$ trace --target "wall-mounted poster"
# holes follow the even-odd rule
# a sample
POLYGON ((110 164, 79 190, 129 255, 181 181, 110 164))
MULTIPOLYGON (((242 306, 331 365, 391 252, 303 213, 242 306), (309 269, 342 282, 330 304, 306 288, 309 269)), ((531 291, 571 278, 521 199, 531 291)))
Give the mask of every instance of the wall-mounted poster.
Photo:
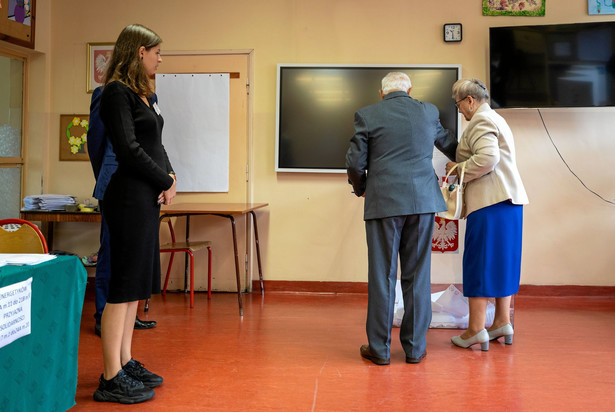
POLYGON ((0 0, 0 39, 9 42, 33 49, 34 49, 35 18, 36 0, 0 0))
POLYGON ((483 15, 489 15, 496 16, 500 15, 531 16, 545 16, 545 4, 546 0, 483 0, 483 15))
POLYGON ((104 82, 104 78, 107 66, 110 62, 114 46, 114 43, 87 43, 87 92, 91 93, 104 82))
POLYGON ((71 115, 60 115, 59 152, 59 161, 88 161, 89 159, 87 148, 87 132, 89 128, 89 115, 81 114, 75 114, 71 115))
POLYGON ((611 0, 588 0, 588 15, 611 14, 615 14, 615 1, 611 0))

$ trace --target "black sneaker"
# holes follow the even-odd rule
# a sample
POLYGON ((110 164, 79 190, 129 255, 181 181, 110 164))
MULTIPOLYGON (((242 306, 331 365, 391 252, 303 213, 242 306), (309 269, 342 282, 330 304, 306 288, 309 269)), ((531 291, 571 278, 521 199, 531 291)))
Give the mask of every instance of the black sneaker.
POLYGON ((93 397, 95 401, 102 402, 115 402, 123 404, 133 404, 146 401, 154 397, 155 393, 152 389, 143 385, 143 383, 135 379, 123 370, 119 370, 118 374, 112 380, 105 380, 103 375, 101 375, 99 387, 94 393, 93 397))
POLYGON ((133 359, 132 359, 123 366, 123 370, 132 377, 142 382, 145 387, 153 388, 159 386, 163 381, 162 377, 151 372, 145 368, 143 364, 133 359))

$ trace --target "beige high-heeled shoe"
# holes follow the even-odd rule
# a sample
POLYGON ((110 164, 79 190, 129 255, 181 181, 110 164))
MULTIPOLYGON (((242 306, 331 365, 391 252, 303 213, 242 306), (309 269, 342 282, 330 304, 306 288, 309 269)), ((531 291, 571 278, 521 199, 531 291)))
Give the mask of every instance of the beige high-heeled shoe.
POLYGON ((505 344, 511 345, 513 340, 514 330, 510 322, 509 323, 497 329, 488 332, 490 341, 498 339, 500 337, 504 336, 505 340, 505 344))
POLYGON ((467 339, 464 339, 459 336, 453 336, 450 341, 457 346, 463 348, 468 348, 477 343, 480 343, 482 351, 489 351, 489 335, 485 328, 473 336, 467 339))

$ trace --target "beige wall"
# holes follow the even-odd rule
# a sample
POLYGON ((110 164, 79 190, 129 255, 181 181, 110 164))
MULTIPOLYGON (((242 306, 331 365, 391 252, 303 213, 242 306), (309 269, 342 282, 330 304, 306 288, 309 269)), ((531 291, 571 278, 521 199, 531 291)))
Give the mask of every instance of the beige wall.
MULTIPOLYGON (((276 64, 281 63, 413 64, 462 64, 464 77, 487 78, 488 28, 492 26, 544 24, 612 20, 611 16, 588 17, 587 2, 548 1, 546 17, 482 17, 481 2, 454 1, 364 0, 265 1, 239 0, 231 2, 143 0, 92 2, 73 0, 38 1, 36 52, 31 54, 29 108, 28 164, 25 194, 39 193, 42 173, 46 192, 75 194, 81 198, 89 197, 94 182, 88 162, 58 162, 59 113, 87 113, 90 95, 85 92, 85 51, 87 42, 113 42, 124 25, 139 22, 153 28, 164 40, 164 50, 209 50, 254 49, 254 94, 253 143, 254 151, 253 200, 269 202, 271 207, 259 216, 266 280, 366 281, 366 253, 361 201, 353 197, 343 175, 275 174, 274 167, 276 64), (459 44, 445 44, 442 39, 442 24, 449 22, 463 23, 463 41, 459 44)), ((600 200, 583 188, 560 160, 543 127, 536 110, 504 110, 515 134, 521 171, 532 203, 526 208, 522 284, 560 284, 615 285, 615 254, 608 252, 615 228, 615 207, 600 200)), ((613 109, 592 110, 544 110, 544 117, 552 137, 573 169, 592 188, 608 199, 615 199, 614 172, 609 167, 613 151, 613 109)), ((65 224, 57 235, 57 247, 90 253, 96 249, 97 231, 65 224)), ((433 283, 461 282, 460 255, 433 256, 433 283)))

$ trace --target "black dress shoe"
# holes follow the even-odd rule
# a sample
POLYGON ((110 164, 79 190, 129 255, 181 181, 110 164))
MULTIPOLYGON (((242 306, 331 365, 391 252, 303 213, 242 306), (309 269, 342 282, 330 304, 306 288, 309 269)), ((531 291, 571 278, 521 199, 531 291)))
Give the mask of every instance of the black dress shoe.
POLYGON ((155 321, 146 321, 140 320, 137 316, 136 318, 134 328, 135 329, 150 329, 156 326, 157 322, 155 321))
POLYGON ((100 337, 101 337, 101 323, 96 321, 94 331, 97 336, 100 337))
POLYGON ((369 360, 374 363, 378 365, 386 365, 390 364, 390 359, 387 359, 379 358, 372 354, 371 349, 368 345, 362 345, 360 349, 361 356, 364 358, 369 360))
POLYGON ((416 358, 406 356, 406 362, 411 364, 415 364, 419 363, 427 356, 426 350, 422 355, 416 358))

